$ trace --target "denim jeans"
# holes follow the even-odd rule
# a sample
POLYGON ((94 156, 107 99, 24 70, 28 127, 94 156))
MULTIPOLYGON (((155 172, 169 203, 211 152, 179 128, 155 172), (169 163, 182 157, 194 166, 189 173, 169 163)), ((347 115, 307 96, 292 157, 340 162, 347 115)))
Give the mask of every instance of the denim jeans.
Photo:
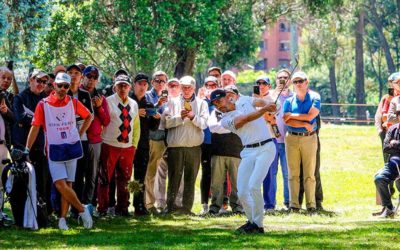
POLYGON ((393 182, 395 179, 399 177, 400 161, 400 157, 396 156, 394 156, 389 159, 389 160, 381 170, 379 170, 375 176, 375 184, 381 198, 382 202, 382 206, 392 208, 393 206, 391 200, 391 195, 389 189, 389 184, 393 182))
POLYGON ((280 162, 282 173, 283 180, 283 184, 284 204, 288 206, 289 204, 289 194, 288 175, 288 171, 286 155, 285 144, 283 143, 277 143, 278 157, 280 162))

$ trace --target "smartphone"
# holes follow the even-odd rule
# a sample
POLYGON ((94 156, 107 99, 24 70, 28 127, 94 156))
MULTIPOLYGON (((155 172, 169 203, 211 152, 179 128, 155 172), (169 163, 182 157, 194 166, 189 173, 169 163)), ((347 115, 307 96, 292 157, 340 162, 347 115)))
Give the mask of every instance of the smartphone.
POLYGON ((161 95, 163 97, 168 97, 168 90, 162 90, 161 95))
POLYGON ((260 95, 260 90, 258 85, 254 85, 253 88, 253 93, 257 95, 260 95))
POLYGON ((146 111, 146 116, 151 117, 149 116, 153 116, 157 114, 157 109, 155 108, 147 108, 145 109, 146 111))
POLYGON ((388 88, 388 95, 390 96, 394 96, 394 88, 388 88))

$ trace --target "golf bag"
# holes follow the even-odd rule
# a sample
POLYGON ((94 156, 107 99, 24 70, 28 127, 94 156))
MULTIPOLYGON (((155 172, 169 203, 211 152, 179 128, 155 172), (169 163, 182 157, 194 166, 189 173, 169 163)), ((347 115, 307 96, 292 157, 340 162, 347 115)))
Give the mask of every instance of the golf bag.
POLYGON ((34 168, 30 163, 26 161, 26 155, 21 150, 13 149, 11 153, 12 161, 8 159, 2 162, 6 165, 1 176, 7 196, 9 197, 9 201, 14 219, 16 225, 22 227, 28 227, 33 229, 37 229, 37 226, 42 227, 46 227, 48 223, 47 218, 47 210, 46 203, 39 197, 38 199, 36 192, 36 185, 34 168), (33 216, 35 221, 31 222, 31 223, 24 221, 24 216, 33 216))

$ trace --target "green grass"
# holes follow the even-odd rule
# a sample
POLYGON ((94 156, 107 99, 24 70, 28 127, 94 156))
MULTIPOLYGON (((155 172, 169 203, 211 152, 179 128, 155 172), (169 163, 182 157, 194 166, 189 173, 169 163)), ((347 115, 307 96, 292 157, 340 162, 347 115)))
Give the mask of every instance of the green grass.
MULTIPOLYGON (((391 248, 400 249, 400 232, 399 219, 389 220, 379 220, 371 216, 372 212, 380 209, 375 204, 375 190, 373 182, 373 175, 383 164, 379 139, 373 127, 325 125, 321 132, 322 152, 321 175, 325 198, 323 204, 325 209, 334 212, 334 215, 281 214, 272 216, 266 216, 264 221, 267 232, 263 235, 236 235, 234 229, 245 222, 245 218, 238 216, 218 218, 206 218, 182 216, 174 216, 122 219, 124 218, 104 219, 95 221, 95 228, 89 232, 70 219, 69 224, 72 230, 62 232, 54 228, 42 229, 38 231, 31 231, 13 228, 9 229, 0 229, 0 249, 11 248, 83 248, 170 249, 174 248, 183 249, 264 249, 277 248, 282 249, 349 248, 353 249, 372 248, 386 249, 391 248)), ((282 193, 281 174, 278 178, 278 205, 282 204, 282 193)), ((194 212, 200 212, 199 190, 197 186, 194 212)))

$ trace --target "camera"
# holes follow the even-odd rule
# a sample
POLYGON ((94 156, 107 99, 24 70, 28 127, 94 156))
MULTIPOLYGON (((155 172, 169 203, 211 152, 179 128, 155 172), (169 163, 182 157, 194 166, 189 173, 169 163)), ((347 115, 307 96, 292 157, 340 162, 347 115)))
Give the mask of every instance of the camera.
POLYGON ((253 88, 253 93, 257 95, 260 95, 260 89, 258 85, 254 85, 253 88))
POLYGON ((6 90, 0 90, 0 102, 4 99, 8 100, 7 99, 7 97, 6 90))
POLYGON ((157 109, 155 108, 147 108, 145 109, 146 111, 146 116, 151 117, 149 116, 153 116, 157 114, 157 109))
POLYGON ((163 97, 168 97, 168 90, 162 90, 161 95, 163 97))
POLYGON ((394 88, 388 88, 388 95, 390 96, 394 96, 394 88))

